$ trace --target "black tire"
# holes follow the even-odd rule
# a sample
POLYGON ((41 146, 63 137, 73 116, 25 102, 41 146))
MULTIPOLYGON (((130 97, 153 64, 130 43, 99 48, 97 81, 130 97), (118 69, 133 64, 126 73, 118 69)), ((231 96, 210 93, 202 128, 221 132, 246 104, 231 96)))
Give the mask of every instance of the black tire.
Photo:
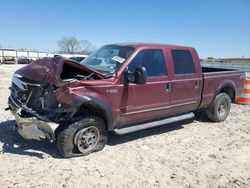
POLYGON ((92 117, 84 117, 84 118, 79 120, 79 119, 74 122, 64 126, 61 130, 58 131, 57 138, 57 145, 59 152, 63 157, 68 158, 72 157, 85 156, 93 152, 99 151, 103 149, 104 148, 106 144, 108 139, 108 135, 104 120, 98 117, 90 116, 92 117), (86 144, 87 140, 89 140, 90 137, 84 136, 85 135, 93 134, 91 135, 91 140, 93 135, 93 139, 95 136, 99 139, 95 138, 96 141, 91 145, 86 144), (80 151, 79 148, 83 150, 85 151, 80 151))
POLYGON ((221 93, 217 95, 214 100, 208 107, 206 112, 209 119, 215 122, 220 122, 225 121, 228 116, 230 111, 231 105, 231 100, 227 93, 221 93))

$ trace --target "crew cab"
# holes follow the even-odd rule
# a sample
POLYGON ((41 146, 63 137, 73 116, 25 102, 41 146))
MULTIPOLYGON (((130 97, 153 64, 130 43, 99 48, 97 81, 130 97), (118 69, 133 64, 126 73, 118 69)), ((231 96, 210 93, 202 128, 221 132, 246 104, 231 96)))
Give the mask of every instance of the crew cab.
POLYGON ((79 63, 59 56, 57 57, 40 59, 16 71, 13 77, 8 107, 16 118, 18 132, 25 138, 39 140, 47 138, 52 142, 56 141, 60 154, 65 157, 70 157, 86 155, 103 149, 108 139, 108 132, 112 131, 119 135, 167 124, 195 117, 193 111, 202 108, 206 109, 208 118, 215 122, 220 122, 225 120, 229 114, 231 104, 243 91, 243 84, 245 77, 245 73, 240 71, 212 68, 202 68, 196 50, 191 47, 170 45, 135 43, 122 43, 103 46, 79 63))

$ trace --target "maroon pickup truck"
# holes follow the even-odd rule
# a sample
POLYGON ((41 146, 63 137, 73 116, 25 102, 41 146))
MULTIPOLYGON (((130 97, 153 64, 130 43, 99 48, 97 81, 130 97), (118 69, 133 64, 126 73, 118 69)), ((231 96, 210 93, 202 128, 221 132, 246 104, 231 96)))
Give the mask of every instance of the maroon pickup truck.
POLYGON ((112 131, 119 135, 180 121, 194 116, 193 111, 198 109, 205 108, 209 119, 215 122, 224 121, 228 116, 231 104, 243 91, 244 72, 231 70, 211 68, 202 68, 196 50, 190 47, 167 45, 135 43, 124 43, 103 46, 80 63, 59 57, 40 59, 16 71, 13 77, 8 106, 16 118, 18 132, 25 138, 38 140, 48 138, 51 142, 57 141, 58 149, 62 156, 69 157, 85 155, 103 149, 108 140, 108 131, 112 131))

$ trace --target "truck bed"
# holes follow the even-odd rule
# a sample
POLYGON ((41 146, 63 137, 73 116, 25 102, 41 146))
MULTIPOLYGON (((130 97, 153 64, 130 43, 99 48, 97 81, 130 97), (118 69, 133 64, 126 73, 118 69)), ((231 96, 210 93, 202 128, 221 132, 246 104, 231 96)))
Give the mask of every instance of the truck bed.
POLYGON ((232 69, 215 68, 209 67, 202 67, 202 71, 203 73, 218 72, 223 72, 221 71, 225 72, 224 71, 228 72, 231 71, 236 71, 232 69))
POLYGON ((242 79, 246 78, 245 77, 245 72, 243 71, 231 70, 233 69, 214 68, 202 67, 203 86, 203 90, 202 101, 200 107, 205 107, 209 105, 212 101, 215 98, 213 97, 217 94, 213 91, 219 91, 224 88, 226 90, 230 88, 228 87, 231 87, 235 89, 235 93, 231 93, 230 99, 231 97, 232 101, 232 102, 240 95, 242 94, 244 85, 243 84, 242 79), (226 85, 224 84, 227 83, 226 85))

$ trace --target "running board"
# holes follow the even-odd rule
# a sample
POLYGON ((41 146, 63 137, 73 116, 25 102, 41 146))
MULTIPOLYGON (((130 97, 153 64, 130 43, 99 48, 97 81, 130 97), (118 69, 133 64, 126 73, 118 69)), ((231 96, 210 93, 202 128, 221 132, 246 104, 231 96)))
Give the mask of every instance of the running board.
POLYGON ((142 124, 132 126, 118 129, 114 129, 114 132, 119 135, 127 134, 129 133, 138 131, 150 128, 157 127, 163 125, 180 121, 193 118, 194 117, 194 113, 190 113, 186 114, 169 118, 168 118, 161 120, 156 121, 142 124))

